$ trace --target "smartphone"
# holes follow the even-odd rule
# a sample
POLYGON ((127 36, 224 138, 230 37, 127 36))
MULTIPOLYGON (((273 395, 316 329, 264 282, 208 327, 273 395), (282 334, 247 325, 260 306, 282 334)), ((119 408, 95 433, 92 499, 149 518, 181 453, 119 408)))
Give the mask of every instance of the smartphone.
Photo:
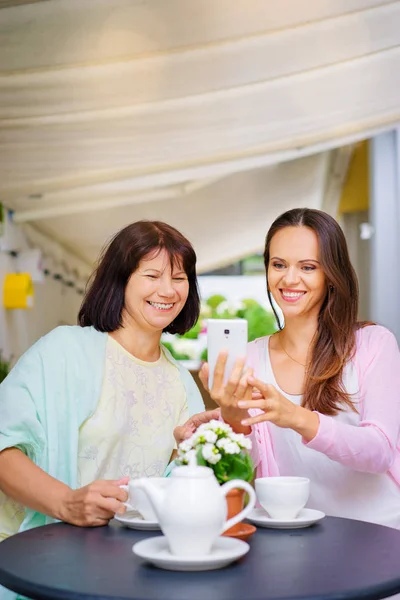
POLYGON ((247 320, 243 319, 208 319, 207 328, 207 341, 209 374, 209 388, 211 389, 213 383, 215 366, 219 353, 223 350, 228 351, 228 357, 225 369, 224 383, 226 383, 230 376, 236 360, 240 357, 245 357, 247 352, 248 330, 247 320))

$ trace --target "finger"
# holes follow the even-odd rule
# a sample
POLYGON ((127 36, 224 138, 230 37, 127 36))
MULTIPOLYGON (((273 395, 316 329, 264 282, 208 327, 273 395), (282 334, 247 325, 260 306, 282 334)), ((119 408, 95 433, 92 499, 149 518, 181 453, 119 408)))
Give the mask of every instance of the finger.
POLYGON ((187 423, 191 422, 195 428, 199 427, 202 424, 208 423, 210 421, 214 419, 219 419, 220 415, 220 409, 212 409, 214 410, 206 411, 202 412, 194 415, 193 416, 187 423))
POLYGON ((126 501, 128 497, 127 491, 116 485, 111 481, 99 481, 96 491, 104 498, 110 498, 122 502, 126 501))
POLYGON ((275 413, 271 411, 272 412, 263 412, 262 414, 252 417, 248 417, 242 420, 241 423, 244 426, 251 426, 258 423, 265 422, 273 422, 275 418, 275 413))
POLYGON ((233 395, 235 394, 241 378, 246 359, 245 357, 241 357, 236 360, 228 381, 226 387, 226 393, 229 395, 233 395))
POLYGON ((118 486, 123 485, 127 485, 129 482, 130 478, 129 476, 125 476, 120 479, 111 482, 118 486))
POLYGON ((274 390, 275 389, 273 385, 264 383, 264 382, 251 376, 248 380, 250 384, 258 390, 263 397, 269 396, 274 390))
POLYGON ((126 507, 122 503, 117 500, 113 498, 108 498, 100 496, 98 501, 96 514, 97 514, 102 518, 111 518, 115 514, 120 514, 120 511, 125 512, 126 507))
POLYGON ((260 399, 262 400, 241 400, 237 403, 239 408, 248 409, 260 409, 265 411, 271 409, 264 398, 260 399))
POLYGON ((213 379, 212 392, 214 392, 222 387, 223 387, 223 383, 226 365, 228 357, 228 353, 226 351, 222 351, 218 356, 214 370, 214 375, 213 379))
POLYGON ((251 369, 247 369, 243 376, 241 378, 235 392, 235 397, 239 400, 243 399, 246 393, 248 393, 251 389, 251 388, 248 384, 248 377, 252 375, 253 370, 251 369))
POLYGON ((201 368, 199 372, 199 377, 202 384, 206 391, 209 391, 208 385, 209 371, 209 367, 208 363, 204 363, 201 368))
POLYGON ((189 438, 194 432, 196 428, 192 425, 190 424, 186 424, 182 426, 177 426, 174 430, 174 437, 178 445, 184 440, 189 438))

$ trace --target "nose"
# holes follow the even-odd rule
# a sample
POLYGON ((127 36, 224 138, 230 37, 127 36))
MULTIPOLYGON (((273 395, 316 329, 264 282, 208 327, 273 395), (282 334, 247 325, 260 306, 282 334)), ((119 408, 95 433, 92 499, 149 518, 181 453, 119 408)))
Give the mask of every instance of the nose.
POLYGON ((294 266, 290 266, 286 271, 284 280, 287 287, 290 287, 299 283, 300 279, 300 275, 298 269, 294 266))
POLYGON ((160 282, 160 286, 158 291, 159 295, 165 298, 170 298, 174 296, 175 295, 175 291, 173 285, 173 281, 171 277, 167 276, 163 277, 161 277, 160 282))

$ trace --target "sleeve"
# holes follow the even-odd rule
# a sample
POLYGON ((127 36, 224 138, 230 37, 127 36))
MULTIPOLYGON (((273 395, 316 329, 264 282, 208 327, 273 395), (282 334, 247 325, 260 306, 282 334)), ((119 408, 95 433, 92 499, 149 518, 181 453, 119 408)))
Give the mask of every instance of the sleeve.
POLYGON ((190 372, 185 368, 181 366, 181 373, 183 382, 186 390, 188 411, 190 417, 198 413, 205 411, 205 408, 203 399, 199 389, 194 380, 190 372))
POLYGON ((34 462, 38 462, 45 446, 45 433, 36 408, 35 401, 44 395, 43 372, 42 358, 39 350, 40 346, 40 340, 23 355, 0 386, 0 451, 7 448, 16 447, 20 449, 34 462))
POLYGON ((320 424, 317 434, 306 446, 323 453, 333 460, 358 471, 374 473, 383 473, 389 470, 395 459, 400 427, 400 355, 396 339, 388 330, 383 329, 383 333, 371 340, 365 358, 361 375, 360 388, 361 405, 360 410, 360 422, 358 426, 342 423, 336 419, 319 413, 320 424))

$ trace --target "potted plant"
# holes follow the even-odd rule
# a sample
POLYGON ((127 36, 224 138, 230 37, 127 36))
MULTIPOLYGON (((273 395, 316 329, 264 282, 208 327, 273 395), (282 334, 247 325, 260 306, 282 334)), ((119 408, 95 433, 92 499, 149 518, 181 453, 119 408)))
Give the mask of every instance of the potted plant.
MULTIPOLYGON (((187 465, 195 462, 199 465, 208 467, 212 469, 217 480, 221 484, 234 479, 241 479, 251 483, 254 472, 254 466, 249 451, 252 445, 250 440, 243 435, 235 433, 229 425, 221 421, 211 420, 210 422, 199 426, 192 436, 179 444, 178 449, 178 457, 175 462, 179 465, 187 465)), ((244 503, 244 490, 236 489, 227 493, 228 519, 242 511, 244 503)), ((240 523, 226 531, 224 535, 239 537, 240 523)))

